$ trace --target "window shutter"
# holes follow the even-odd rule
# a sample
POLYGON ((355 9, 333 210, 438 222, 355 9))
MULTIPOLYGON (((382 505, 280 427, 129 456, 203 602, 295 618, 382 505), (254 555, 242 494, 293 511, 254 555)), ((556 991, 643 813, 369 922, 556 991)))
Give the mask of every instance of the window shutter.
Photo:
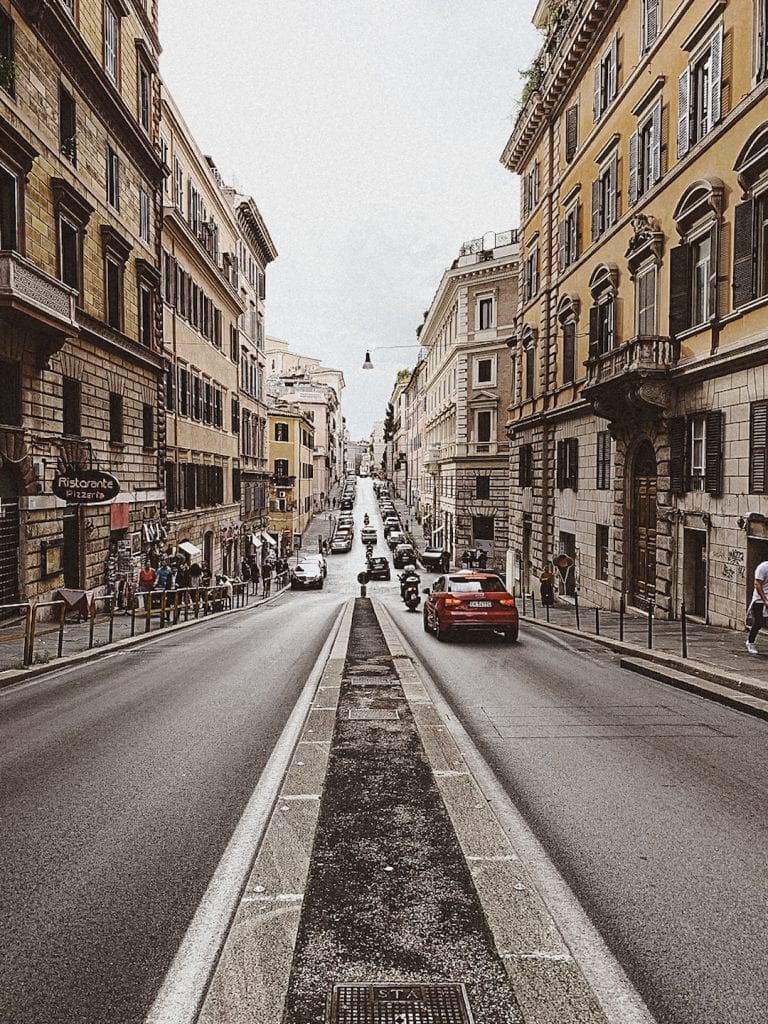
POLYGON ((571 321, 563 325, 563 384, 571 383, 575 377, 575 343, 576 327, 575 322, 571 321))
POLYGON ((599 310, 597 305, 593 305, 589 311, 589 359, 593 359, 597 357, 599 349, 599 310))
POLYGON ((757 81, 761 81, 765 77, 766 71, 766 58, 767 54, 766 45, 766 21, 768 18, 768 11, 765 4, 758 4, 756 34, 757 36, 757 48, 756 73, 757 81))
POLYGON ((720 302, 719 297, 720 238, 720 227, 719 222, 715 222, 710 229, 710 251, 711 255, 710 262, 709 291, 709 321, 717 321, 719 317, 720 302))
POLYGON ((559 261, 559 269, 561 273, 564 271, 568 264, 568 256, 566 248, 566 224, 567 214, 565 219, 561 222, 558 229, 559 261))
POLYGON ((755 298, 755 250, 753 242, 754 238, 754 199, 737 205, 735 209, 734 234, 733 289, 733 305, 735 310, 755 298))
POLYGON ((610 49, 609 60, 608 91, 608 102, 611 102, 616 97, 618 90, 618 52, 619 40, 618 34, 613 37, 610 49))
POLYGON ((569 478, 568 483, 574 491, 578 489, 578 438, 572 438, 568 440, 569 452, 569 478))
POLYGON ((592 182, 592 240, 594 241, 598 239, 600 235, 600 222, 601 218, 600 203, 600 181, 599 177, 592 182))
POLYGON ((677 154, 679 158, 683 157, 688 151, 690 143, 690 69, 686 68, 679 80, 678 99, 678 121, 677 144, 677 154))
POLYGON ((711 98, 708 121, 708 130, 712 129, 721 119, 722 73, 723 39, 723 28, 722 23, 714 33, 710 44, 711 62, 711 98))
POLYGON ((630 135, 629 152, 629 200, 631 206, 637 201, 638 195, 638 154, 639 136, 637 130, 630 135))
POLYGON ((685 493, 685 460, 686 438, 686 422, 685 417, 674 417, 669 422, 669 445, 670 449, 669 466, 670 489, 671 493, 679 495, 685 493))
POLYGON ((597 122, 602 112, 601 103, 601 89, 602 67, 601 61, 598 62, 594 70, 593 116, 593 120, 597 122))
POLYGON ((644 44, 646 49, 650 46, 657 36, 659 27, 659 5, 658 0, 646 0, 645 23, 645 39, 644 44))
POLYGON ((750 471, 749 494, 766 494, 768 486, 768 400, 753 402, 751 406, 750 439, 750 471))
POLYGON ((653 108, 652 115, 651 167, 651 179, 653 183, 659 182, 661 175, 661 143, 662 121, 662 103, 659 99, 653 108))
POLYGON ((573 105, 566 110, 565 141, 565 156, 566 162, 571 162, 575 155, 578 143, 578 105, 573 105))
POLYGON ((565 441, 560 439, 557 443, 556 454, 557 461, 556 470, 556 487, 561 490, 565 488, 565 441))
POLYGON ((669 331, 670 335, 675 336, 690 327, 691 313, 691 286, 690 247, 686 244, 671 249, 670 254, 670 294, 669 331))
POLYGON ((606 226, 613 226, 617 221, 617 217, 619 204, 618 185, 618 159, 615 154, 609 163, 608 172, 608 208, 605 220, 606 226))
POLYGON ((722 494, 722 453, 723 431, 723 413, 720 409, 708 413, 706 417, 705 485, 705 490, 711 495, 716 497, 722 494))

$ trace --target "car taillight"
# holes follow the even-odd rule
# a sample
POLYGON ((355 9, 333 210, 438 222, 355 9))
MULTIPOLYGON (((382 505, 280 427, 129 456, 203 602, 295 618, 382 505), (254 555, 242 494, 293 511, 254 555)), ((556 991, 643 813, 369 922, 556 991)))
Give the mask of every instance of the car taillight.
POLYGON ((462 602, 459 598, 447 596, 444 600, 444 607, 456 607, 461 606, 462 602))
POLYGON ((512 596, 499 599, 498 603, 503 606, 515 606, 515 600, 512 596))

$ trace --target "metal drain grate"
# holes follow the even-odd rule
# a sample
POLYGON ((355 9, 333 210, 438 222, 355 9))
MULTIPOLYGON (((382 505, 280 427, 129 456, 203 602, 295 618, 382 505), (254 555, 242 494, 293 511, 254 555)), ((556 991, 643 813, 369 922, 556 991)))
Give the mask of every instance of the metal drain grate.
POLYGON ((374 709, 363 709, 359 710, 350 710, 348 713, 349 720, 358 721, 392 721, 399 720, 399 714, 397 710, 374 709))
POLYGON ((325 1024, 473 1024, 473 1020, 464 984, 368 985, 362 984, 333 986, 329 1018, 325 1024))

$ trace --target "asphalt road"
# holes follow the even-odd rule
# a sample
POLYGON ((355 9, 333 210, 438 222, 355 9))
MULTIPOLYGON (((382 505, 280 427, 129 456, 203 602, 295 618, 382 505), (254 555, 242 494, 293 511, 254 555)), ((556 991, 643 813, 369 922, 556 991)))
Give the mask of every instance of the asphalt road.
POLYGON ((1 1024, 129 1024, 142 1022, 339 609, 341 597, 325 593, 286 595, 271 606, 236 614, 0 693, 0 929, 2 937, 0 1007, 1 1024))

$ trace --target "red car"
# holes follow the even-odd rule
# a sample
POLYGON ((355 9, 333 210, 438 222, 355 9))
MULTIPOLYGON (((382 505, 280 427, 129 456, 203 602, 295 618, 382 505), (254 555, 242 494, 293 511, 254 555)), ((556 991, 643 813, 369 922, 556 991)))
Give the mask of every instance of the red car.
POLYGON ((493 573, 480 571, 464 571, 439 576, 431 588, 423 591, 426 596, 423 613, 424 631, 433 633, 439 641, 447 640, 456 632, 468 630, 490 630, 501 632, 505 641, 514 642, 518 639, 519 619, 515 599, 505 588, 500 578, 493 573))

